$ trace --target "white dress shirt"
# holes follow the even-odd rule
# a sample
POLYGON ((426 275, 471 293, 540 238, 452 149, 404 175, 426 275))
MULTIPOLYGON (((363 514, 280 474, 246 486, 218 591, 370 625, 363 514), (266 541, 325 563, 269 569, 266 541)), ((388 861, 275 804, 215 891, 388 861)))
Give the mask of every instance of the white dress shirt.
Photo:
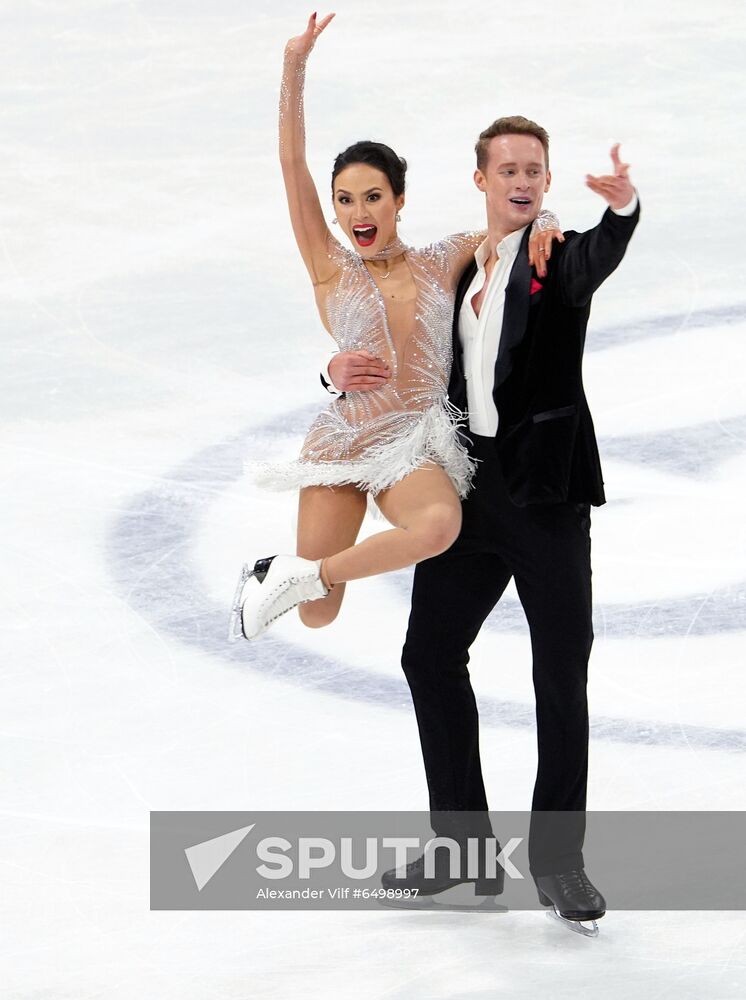
POLYGON ((463 351, 463 364, 467 390, 467 405, 470 429, 477 435, 494 436, 497 430, 498 416, 493 397, 494 372, 503 321, 505 291, 526 227, 508 234, 496 247, 496 259, 487 281, 485 265, 490 255, 490 244, 488 236, 475 252, 477 271, 465 294, 459 316, 458 328, 463 351), (472 299, 484 289, 479 316, 474 311, 472 299))

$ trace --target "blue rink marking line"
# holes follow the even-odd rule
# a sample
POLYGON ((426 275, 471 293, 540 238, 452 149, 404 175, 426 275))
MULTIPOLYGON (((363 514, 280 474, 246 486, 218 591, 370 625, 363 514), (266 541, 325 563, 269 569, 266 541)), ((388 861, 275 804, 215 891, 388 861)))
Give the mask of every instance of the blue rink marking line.
POLYGON ((594 352, 653 338, 677 334, 686 329, 694 330, 736 325, 746 320, 746 303, 664 315, 639 318, 618 326, 610 326, 597 330, 589 330, 585 345, 585 352, 594 352))
MULTIPOLYGON (((157 629, 205 653, 307 689, 328 693, 349 700, 411 711, 411 702, 404 678, 397 679, 355 668, 298 648, 270 633, 256 645, 226 642, 230 594, 224 606, 217 606, 204 591, 191 554, 205 512, 220 494, 243 476, 243 465, 250 443, 266 445, 304 432, 319 407, 302 408, 284 417, 281 433, 275 425, 244 428, 241 432, 202 450, 160 480, 158 486, 134 497, 127 510, 112 523, 106 544, 111 573, 126 601, 157 629)), ((722 634, 746 629, 746 581, 732 587, 653 604, 597 605, 594 615, 605 637, 627 638, 722 634)), ((593 716, 592 738, 649 746, 739 751, 746 749, 746 731, 662 722, 593 716)), ((528 728, 534 726, 534 707, 480 696, 480 719, 486 725, 528 728)), ((503 598, 486 626, 499 632, 527 630, 519 602, 503 598)), ((743 426, 746 417, 717 424, 726 442, 718 460, 744 450, 743 426)), ((391 582, 405 601, 409 595, 409 573, 390 574, 391 582)), ((713 424, 685 429, 692 442, 699 431, 709 437, 713 424)), ((644 460, 658 464, 664 448, 651 448, 644 460)), ((644 435, 623 440, 630 442, 658 438, 662 446, 668 435, 644 435)), ((246 554, 237 555, 237 571, 246 554)))

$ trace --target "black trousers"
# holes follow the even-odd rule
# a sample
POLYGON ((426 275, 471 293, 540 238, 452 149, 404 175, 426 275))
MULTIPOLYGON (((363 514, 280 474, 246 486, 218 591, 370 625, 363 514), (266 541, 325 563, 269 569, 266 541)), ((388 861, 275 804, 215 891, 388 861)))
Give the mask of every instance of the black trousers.
POLYGON ((512 577, 528 622, 532 644, 538 754, 538 769, 533 796, 529 850, 530 872, 536 877, 583 865, 582 846, 584 837, 588 754, 587 667, 593 639, 590 552, 590 505, 566 503, 516 507, 508 496, 493 439, 473 435, 472 454, 480 460, 473 490, 463 504, 463 529, 451 549, 416 566, 409 624, 401 662, 413 697, 429 790, 432 826, 437 835, 455 835, 441 811, 469 811, 471 834, 488 833, 487 803, 480 762, 477 708, 468 670, 469 648, 512 577), (473 816, 485 815, 485 824, 475 826, 473 816))

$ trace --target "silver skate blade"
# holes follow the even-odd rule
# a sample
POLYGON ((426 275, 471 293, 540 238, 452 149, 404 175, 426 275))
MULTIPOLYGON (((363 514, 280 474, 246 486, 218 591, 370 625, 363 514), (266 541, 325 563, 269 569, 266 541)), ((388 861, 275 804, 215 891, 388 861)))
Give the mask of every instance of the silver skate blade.
POLYGON ((242 623, 242 593, 245 585, 248 580, 255 575, 254 572, 249 570, 248 564, 244 564, 242 568, 234 596, 229 625, 228 638, 229 642, 234 642, 241 638, 245 638, 242 623))
POLYGON ((591 938, 596 938, 599 934, 599 929, 596 920, 592 920, 589 922, 570 920, 561 915, 554 907, 546 911, 546 915, 549 920, 555 920, 562 924, 575 933, 591 938))

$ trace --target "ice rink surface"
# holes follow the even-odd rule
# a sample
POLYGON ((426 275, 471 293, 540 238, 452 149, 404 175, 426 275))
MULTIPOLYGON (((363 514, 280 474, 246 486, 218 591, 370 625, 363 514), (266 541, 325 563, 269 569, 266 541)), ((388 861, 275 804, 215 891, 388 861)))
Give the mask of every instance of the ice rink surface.
MULTIPOLYGON (((426 809, 427 797, 414 715, 398 661, 408 613, 409 571, 355 584, 335 625, 309 633, 287 615, 261 644, 226 645, 226 616, 240 562, 294 547, 294 496, 258 492, 242 473, 244 458, 295 453, 312 415, 326 403, 315 372, 332 344, 315 316, 310 287, 292 241, 276 158, 276 108, 282 49, 310 12, 294 2, 3 0, 0 39, 0 258, 2 461, 2 891, 0 977, 7 1000, 231 1000, 278 997, 427 1000, 548 997, 734 998, 746 995, 742 913, 609 913, 595 942, 570 934, 538 913, 153 913, 148 908, 149 810, 426 809)), ((591 664, 592 737, 589 806, 596 809, 744 809, 746 570, 743 511, 746 461, 743 60, 746 17, 737 0, 599 5, 586 0, 478 5, 347 1, 310 59, 307 103, 310 162, 326 207, 331 158, 352 141, 370 137, 390 143, 411 162, 401 236, 416 246, 483 222, 483 206, 471 180, 474 138, 494 117, 520 112, 549 130, 554 181, 545 201, 570 229, 591 227, 604 209, 583 178, 607 170, 609 145, 620 140, 642 200, 642 218, 624 262, 595 297, 585 364, 586 387, 600 442, 609 502, 592 513, 596 639, 591 664)), ((535 767, 529 636, 512 588, 472 649, 472 675, 482 711, 482 758, 492 808, 528 809, 535 767)))

